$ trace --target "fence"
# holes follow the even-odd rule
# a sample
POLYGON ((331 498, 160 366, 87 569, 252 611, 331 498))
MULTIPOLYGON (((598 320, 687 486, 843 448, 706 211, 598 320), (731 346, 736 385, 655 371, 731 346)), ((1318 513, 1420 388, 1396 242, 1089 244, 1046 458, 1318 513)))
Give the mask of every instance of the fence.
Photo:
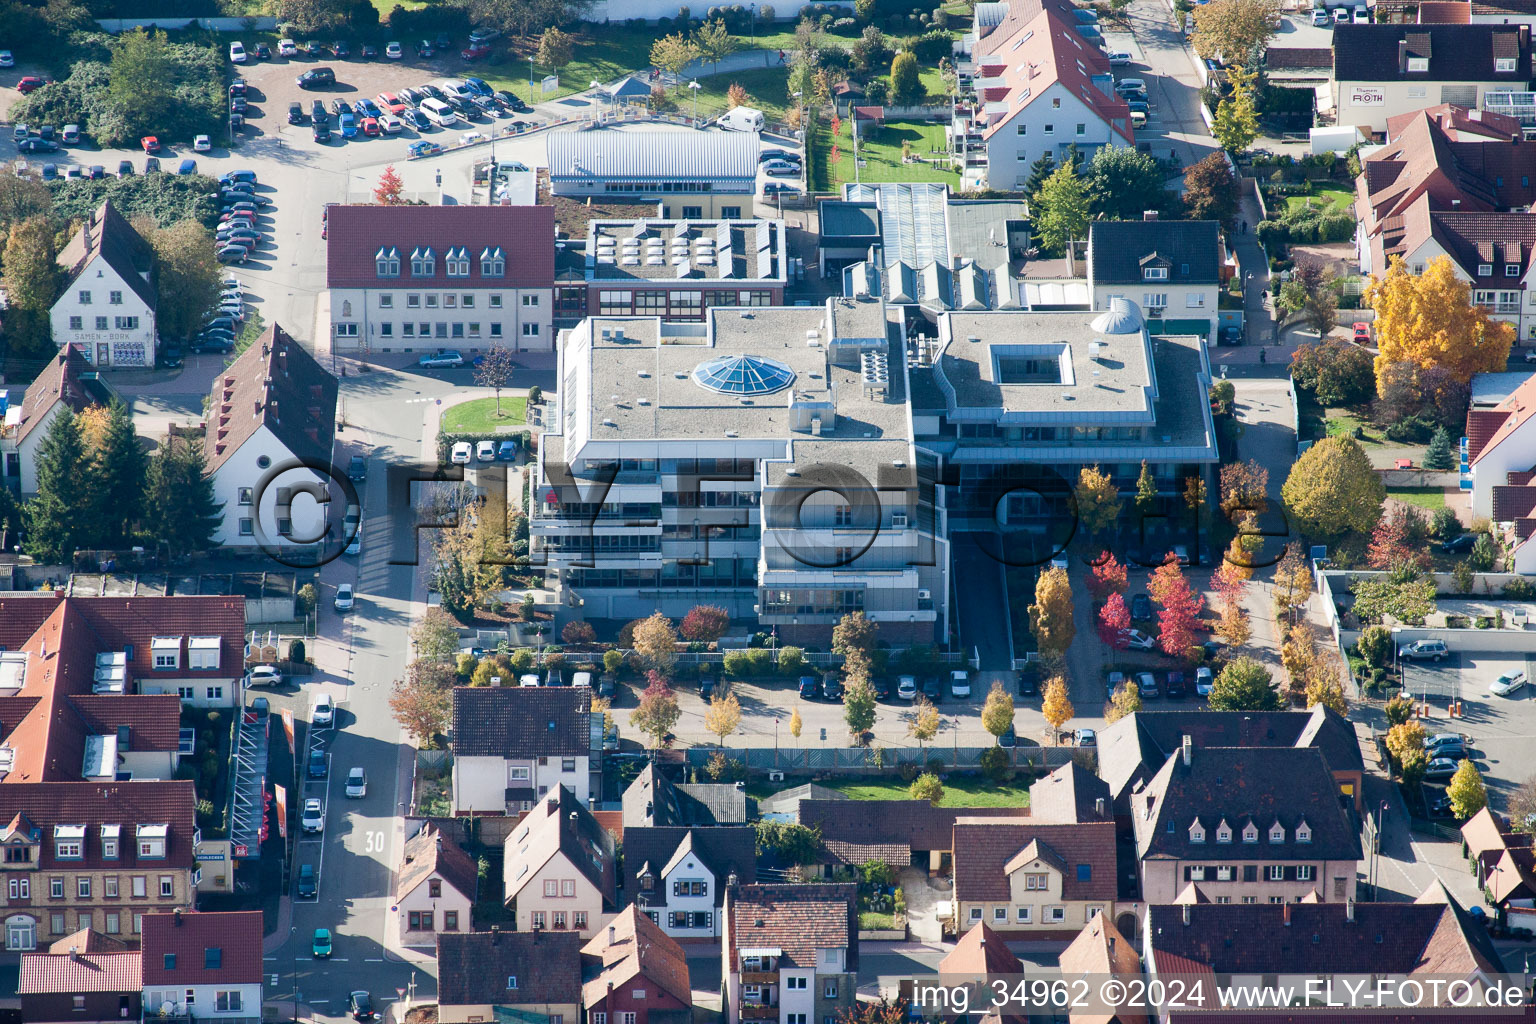
MULTIPOLYGON (((779 771, 792 774, 819 772, 881 772, 906 763, 924 768, 931 762, 940 762, 944 770, 978 770, 981 766, 981 757, 993 747, 945 747, 940 745, 927 747, 769 748, 725 748, 720 751, 727 759, 741 761, 749 772, 779 771)), ((1054 768, 1070 762, 1083 748, 1020 746, 1005 748, 1013 768, 1054 768)), ((717 752, 715 747, 698 746, 682 751, 687 763, 697 768, 704 767, 717 752)))
POLYGON ((167 30, 178 30, 194 27, 216 32, 276 31, 278 18, 270 16, 251 17, 207 17, 201 18, 171 17, 95 19, 99 27, 106 32, 116 34, 140 28, 157 28, 167 30))

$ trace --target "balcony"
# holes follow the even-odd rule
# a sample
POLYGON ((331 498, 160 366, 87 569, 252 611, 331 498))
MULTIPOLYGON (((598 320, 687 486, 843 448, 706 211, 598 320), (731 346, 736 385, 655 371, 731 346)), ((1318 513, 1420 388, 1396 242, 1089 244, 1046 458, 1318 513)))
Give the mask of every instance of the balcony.
POLYGON ((761 985, 777 985, 780 979, 776 971, 749 971, 743 970, 740 975, 741 983, 748 985, 754 984, 761 985))
POLYGON ((760 1021, 777 1020, 779 1016, 779 1006, 743 1003, 740 1008, 739 1018, 743 1020, 751 1020, 760 1021))

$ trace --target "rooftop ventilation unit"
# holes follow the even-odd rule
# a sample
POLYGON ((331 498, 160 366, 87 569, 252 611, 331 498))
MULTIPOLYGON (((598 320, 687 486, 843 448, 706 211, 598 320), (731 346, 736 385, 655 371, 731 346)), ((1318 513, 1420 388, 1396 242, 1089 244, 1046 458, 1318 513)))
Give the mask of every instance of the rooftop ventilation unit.
POLYGON ((617 425, 615 421, 609 418, 604 418, 601 422, 602 425, 608 427, 616 427, 617 425))

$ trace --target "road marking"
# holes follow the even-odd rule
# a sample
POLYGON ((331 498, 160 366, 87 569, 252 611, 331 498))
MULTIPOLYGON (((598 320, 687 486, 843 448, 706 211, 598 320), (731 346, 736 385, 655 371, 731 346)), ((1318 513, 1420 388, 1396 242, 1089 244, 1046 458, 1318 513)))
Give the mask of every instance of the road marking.
POLYGON ((263 961, 275 961, 279 959, 278 957, 263 957, 263 961))
POLYGON ((385 961, 381 958, 366 958, 363 962, 374 963, 381 963, 385 961))

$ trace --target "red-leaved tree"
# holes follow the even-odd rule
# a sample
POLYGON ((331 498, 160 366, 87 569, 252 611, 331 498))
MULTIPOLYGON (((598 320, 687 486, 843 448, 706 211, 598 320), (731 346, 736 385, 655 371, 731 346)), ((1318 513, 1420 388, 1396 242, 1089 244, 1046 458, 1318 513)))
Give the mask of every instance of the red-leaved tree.
POLYGON ((1430 564, 1430 555, 1423 545, 1415 543, 1409 535, 1410 517, 1413 513, 1405 506, 1399 506, 1381 517, 1373 532, 1367 555, 1368 564, 1373 568, 1385 570, 1406 564, 1414 565, 1422 568, 1430 564))
POLYGON ((1154 570, 1149 579, 1148 590, 1152 600, 1160 605, 1167 604, 1166 594, 1177 592, 1179 588, 1189 589, 1181 565, 1175 555, 1170 553, 1160 565, 1154 570))
POLYGON ((1158 614, 1159 622, 1159 647, 1167 654, 1181 657, 1187 654, 1194 641, 1194 630, 1204 606, 1204 598, 1190 589, 1186 581, 1180 576, 1175 584, 1171 584, 1164 594, 1158 614))
POLYGON ((405 200, 403 194, 403 182, 393 165, 388 165, 381 174, 379 182, 374 191, 375 200, 379 205, 394 206, 405 205, 405 200))
POLYGON ((1102 642, 1119 650, 1126 649, 1127 642, 1123 634, 1132 627, 1132 619, 1122 596, 1118 593, 1111 593, 1099 613, 1097 629, 1102 642))
POLYGON ((698 642, 710 642, 718 640, 728 628, 730 620, 729 614, 723 607, 699 605, 691 609, 684 618, 680 626, 681 635, 688 640, 698 642))
POLYGON ((1127 569, 1112 553, 1106 552, 1101 556, 1103 560, 1093 565, 1087 584, 1095 601, 1106 601, 1111 594, 1123 594, 1127 587, 1127 569))

